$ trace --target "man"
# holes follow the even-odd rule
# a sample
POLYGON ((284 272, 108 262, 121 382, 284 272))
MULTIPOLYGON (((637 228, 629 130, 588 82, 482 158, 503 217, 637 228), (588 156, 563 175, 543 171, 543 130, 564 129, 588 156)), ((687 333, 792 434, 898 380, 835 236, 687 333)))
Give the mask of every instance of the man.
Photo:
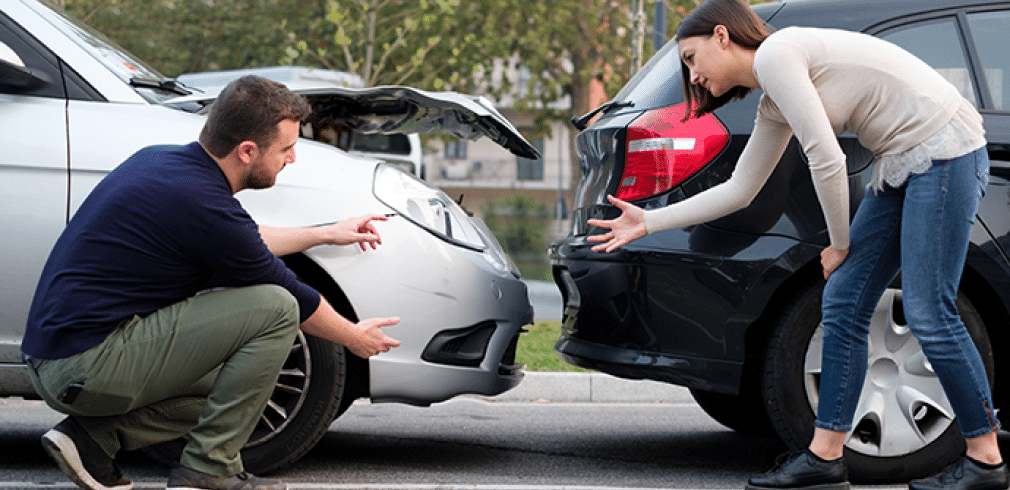
POLYGON ((70 415, 43 436, 43 445, 65 473, 79 486, 95 490, 129 490, 133 483, 121 474, 113 461, 118 450, 132 450, 185 435, 188 441, 178 466, 171 470, 168 489, 285 489, 287 485, 245 474, 239 455, 267 401, 299 327, 308 334, 342 344, 357 355, 366 358, 400 345, 379 329, 399 322, 397 318, 368 319, 355 324, 340 316, 319 293, 299 281, 276 256, 323 244, 376 246, 381 240, 372 222, 383 216, 361 216, 327 227, 296 229, 258 227, 233 196, 240 190, 272 187, 279 172, 294 160, 300 122, 311 111, 306 101, 277 83, 249 75, 229 84, 215 102, 198 141, 185 146, 156 146, 139 150, 100 182, 78 210, 56 244, 43 271, 30 312, 22 347, 35 388, 52 408, 70 415))

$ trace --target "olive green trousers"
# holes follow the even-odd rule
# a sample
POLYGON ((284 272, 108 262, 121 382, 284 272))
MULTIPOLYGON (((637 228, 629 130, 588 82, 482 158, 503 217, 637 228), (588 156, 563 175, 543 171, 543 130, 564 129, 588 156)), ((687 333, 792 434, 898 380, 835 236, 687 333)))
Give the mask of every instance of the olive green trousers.
POLYGON ((29 372, 36 390, 53 409, 73 416, 111 458, 120 450, 133 450, 182 437, 189 439, 179 462, 184 466, 218 476, 229 476, 243 471, 239 451, 254 430, 292 346, 299 324, 299 308, 292 294, 273 284, 206 292, 143 317, 135 317, 125 322, 98 346, 68 358, 43 361, 29 372))

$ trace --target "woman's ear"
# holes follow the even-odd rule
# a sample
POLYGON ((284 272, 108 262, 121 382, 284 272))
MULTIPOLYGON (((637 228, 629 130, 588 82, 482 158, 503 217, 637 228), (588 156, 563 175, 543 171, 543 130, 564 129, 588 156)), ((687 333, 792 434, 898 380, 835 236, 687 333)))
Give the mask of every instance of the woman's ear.
POLYGON ((718 42, 719 47, 724 48, 728 46, 730 41, 730 37, 727 29, 725 25, 720 25, 715 26, 713 30, 713 34, 718 42))

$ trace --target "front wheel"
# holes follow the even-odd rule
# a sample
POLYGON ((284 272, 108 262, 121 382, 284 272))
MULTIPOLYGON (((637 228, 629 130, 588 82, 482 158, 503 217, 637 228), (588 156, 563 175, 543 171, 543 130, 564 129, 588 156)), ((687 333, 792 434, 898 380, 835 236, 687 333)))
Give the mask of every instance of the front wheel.
MULTIPOLYGON (((900 289, 888 289, 882 296, 872 317, 868 345, 868 369, 850 431, 845 444, 845 455, 852 479, 864 482, 903 482, 937 472, 963 452, 965 444, 951 407, 933 370, 904 320, 900 289)), ((781 438, 791 448, 804 449, 811 440, 819 393, 823 331, 820 321, 820 307, 823 282, 819 281, 804 289, 785 309, 773 327, 766 352, 763 372, 762 387, 770 420, 781 438)), ((959 293, 957 304, 960 315, 981 354, 992 385, 993 361, 992 350, 981 318, 968 299, 959 293)))

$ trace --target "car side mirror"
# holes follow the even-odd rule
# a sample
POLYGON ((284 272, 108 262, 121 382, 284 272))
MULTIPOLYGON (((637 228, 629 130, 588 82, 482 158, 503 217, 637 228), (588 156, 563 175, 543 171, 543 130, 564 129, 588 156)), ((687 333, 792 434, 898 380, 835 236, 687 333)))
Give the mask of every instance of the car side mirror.
POLYGON ((0 42, 0 89, 19 91, 30 90, 53 82, 48 76, 41 72, 32 69, 24 65, 20 58, 8 47, 0 42))

